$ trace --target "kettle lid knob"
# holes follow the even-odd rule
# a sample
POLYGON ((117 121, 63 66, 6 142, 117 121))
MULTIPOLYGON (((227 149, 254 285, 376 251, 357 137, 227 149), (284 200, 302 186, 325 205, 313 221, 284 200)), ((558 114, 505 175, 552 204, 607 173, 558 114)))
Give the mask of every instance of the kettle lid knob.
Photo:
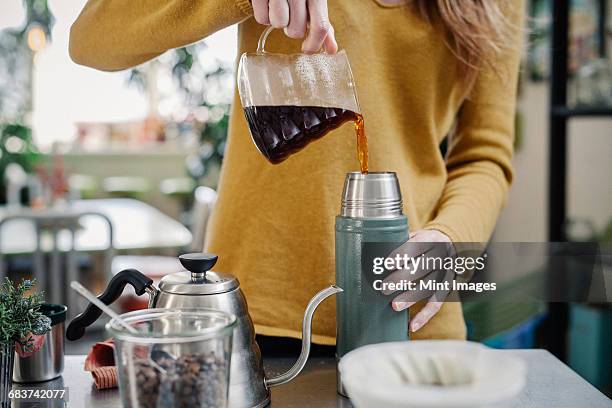
POLYGON ((218 259, 217 254, 207 253, 190 253, 179 256, 179 261, 186 270, 165 275, 159 282, 158 287, 161 292, 180 295, 211 295, 224 293, 232 291, 239 287, 238 279, 232 275, 210 270, 216 263, 218 259))
POLYGON ((186 269, 192 273, 192 278, 200 280, 205 278, 206 272, 212 268, 216 263, 218 259, 217 255, 210 253, 187 253, 179 256, 179 260, 186 269))

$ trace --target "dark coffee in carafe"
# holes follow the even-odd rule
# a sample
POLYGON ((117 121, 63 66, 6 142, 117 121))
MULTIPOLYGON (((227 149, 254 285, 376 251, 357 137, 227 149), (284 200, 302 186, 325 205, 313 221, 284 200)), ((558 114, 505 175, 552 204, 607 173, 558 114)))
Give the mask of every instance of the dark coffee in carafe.
POLYGON ((282 162, 289 156, 299 151, 311 142, 320 138, 349 121, 354 121, 356 130, 358 157, 362 174, 368 172, 368 158, 367 143, 362 115, 346 109, 331 107, 297 106, 251 106, 244 108, 245 114, 252 137, 258 149, 271 163, 276 164, 282 162))
POLYGON ((358 156, 362 173, 368 173, 368 153, 363 119, 357 98, 355 83, 346 52, 341 50, 334 54, 323 53, 313 54, 285 54, 271 53, 265 50, 266 40, 274 27, 269 27, 261 33, 256 53, 245 53, 241 56, 238 68, 238 91, 252 137, 259 151, 273 164, 280 163, 309 144, 349 121, 354 122, 357 135, 357 144, 358 156))

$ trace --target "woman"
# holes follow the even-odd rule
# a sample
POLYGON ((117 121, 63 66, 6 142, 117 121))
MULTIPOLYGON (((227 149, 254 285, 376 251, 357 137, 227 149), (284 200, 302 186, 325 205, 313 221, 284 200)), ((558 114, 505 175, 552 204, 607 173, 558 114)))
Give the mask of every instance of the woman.
MULTIPOLYGON (((120 70, 140 64, 168 50, 197 41, 226 26, 239 22, 239 52, 255 51, 259 36, 267 23, 284 30, 274 31, 267 42, 267 50, 285 53, 299 51, 300 41, 303 52, 316 52, 322 47, 333 54, 340 46, 348 51, 369 136, 371 171, 397 171, 414 240, 429 242, 487 242, 502 206, 512 177, 511 163, 516 89, 520 55, 522 0, 332 0, 201 0, 197 1, 163 0, 129 1, 89 0, 71 30, 70 53, 75 62, 104 70, 120 70), (447 157, 440 154, 440 143, 452 132, 447 157)), ((342 127, 281 164, 272 166, 258 153, 251 140, 239 100, 235 97, 217 204, 209 232, 209 250, 221 255, 217 269, 237 275, 245 292, 258 334, 299 338, 303 309, 313 294, 334 281, 334 223, 345 173, 357 169, 354 131, 350 125, 342 127)), ((392 305, 397 311, 410 307, 412 338, 463 338, 467 335, 459 302, 432 302, 413 305, 397 297, 392 305)), ((324 302, 315 319, 313 341, 320 344, 334 344, 335 322, 333 302, 324 302)))

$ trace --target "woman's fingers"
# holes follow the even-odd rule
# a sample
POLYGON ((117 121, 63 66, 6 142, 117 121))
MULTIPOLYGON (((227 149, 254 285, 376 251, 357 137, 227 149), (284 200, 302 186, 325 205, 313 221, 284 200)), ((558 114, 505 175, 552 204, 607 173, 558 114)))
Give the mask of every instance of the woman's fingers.
POLYGON ((392 302, 393 310, 401 311, 411 307, 414 303, 423 299, 429 298, 428 302, 410 322, 410 331, 415 332, 425 325, 440 310, 452 287, 452 282, 455 275, 454 271, 446 266, 444 260, 455 253, 451 239, 444 234, 436 230, 420 230, 410 235, 410 240, 403 244, 390 254, 390 258, 407 256, 411 258, 418 258, 427 265, 427 261, 440 259, 444 261, 437 267, 442 269, 430 273, 427 266, 414 266, 414 270, 403 269, 394 271, 383 282, 413 281, 417 278, 421 278, 420 283, 427 283, 427 286, 421 285, 415 290, 408 290, 395 297, 392 302), (423 272, 427 276, 422 276, 423 272))
POLYGON ((449 282, 448 289, 440 290, 436 291, 433 296, 429 299, 427 303, 412 320, 410 323, 410 329, 413 333, 422 327, 434 316, 438 313, 450 292, 451 282, 454 275, 453 271, 446 271, 444 275, 444 281, 449 282))
POLYGON ((410 324, 410 331, 415 332, 425 325, 433 316, 438 313, 442 306, 444 302, 435 301, 429 300, 427 303, 411 321, 410 324))
POLYGON ((416 301, 397 301, 392 302, 392 307, 395 311, 399 312, 409 308, 413 306, 413 305, 417 303, 416 301))
POLYGON ((324 42, 324 48, 327 53, 334 54, 338 51, 338 46, 335 37, 335 32, 333 26, 330 25, 330 29, 326 38, 324 42))
MULTIPOLYGON (((432 269, 421 269, 415 270, 400 269, 392 272, 383 280, 383 284, 395 283, 397 284, 403 281, 408 282, 415 281, 415 282, 421 279, 430 273, 432 269)), ((383 295, 389 295, 393 293, 397 292, 397 290, 390 290, 386 289, 381 291, 383 295)), ((384 286, 388 288, 388 285, 384 286)))
POLYGON ((393 309, 398 312, 402 311, 408 308, 417 302, 426 299, 430 298, 433 294, 433 290, 420 289, 416 289, 418 290, 404 292, 399 295, 395 297, 391 303, 393 309))
POLYGON ((268 0, 252 0, 252 5, 253 7, 255 20, 260 24, 265 25, 270 25, 269 16, 268 0))
POLYGON ((286 35, 291 38, 303 38, 305 35, 307 27, 307 13, 308 13, 305 0, 289 0, 289 22, 288 26, 284 30, 286 35))
MULTIPOLYGON (((396 311, 401 311, 410 307, 415 303, 424 299, 428 298, 428 304, 433 303, 439 303, 444 301, 448 296, 451 290, 453 273, 452 271, 432 271, 422 282, 428 283, 428 286, 418 284, 414 289, 408 290, 396 296, 393 300, 391 306, 396 311)), ((423 325, 440 309, 430 305, 424 312, 420 311, 414 319, 416 322, 412 331, 415 331, 423 325), (428 315, 430 311, 435 311, 432 315, 428 315)), ((393 274, 401 274, 403 271, 397 271, 393 274)))
POLYGON ((329 21, 327 5, 327 0, 308 0, 309 25, 308 34, 302 46, 302 51, 306 53, 315 53, 322 47, 327 37, 331 33, 331 25, 329 21))
POLYGON ((269 7, 269 20, 271 25, 276 28, 284 28, 288 26, 290 13, 288 0, 269 0, 268 9, 269 7))
POLYGON ((308 33, 302 45, 302 51, 306 53, 316 53, 323 47, 327 53, 336 53, 338 49, 334 31, 329 21, 327 0, 252 0, 255 20, 259 23, 265 25, 271 25, 276 28, 284 28, 285 34, 292 38, 303 38, 308 33))
POLYGON ((416 240, 410 240, 405 242, 400 246, 390 253, 387 257, 390 258, 395 258, 399 255, 401 257, 407 256, 412 258, 416 258, 423 254, 427 253, 432 247, 432 242, 424 242, 416 240))

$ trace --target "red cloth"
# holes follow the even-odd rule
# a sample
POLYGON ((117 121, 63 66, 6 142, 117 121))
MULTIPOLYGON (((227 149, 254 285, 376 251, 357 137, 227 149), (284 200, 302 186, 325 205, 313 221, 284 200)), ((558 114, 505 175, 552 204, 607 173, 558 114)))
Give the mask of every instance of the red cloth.
POLYGON ((105 341, 94 344, 85 361, 84 369, 91 372, 97 389, 103 389, 114 388, 118 387, 117 370, 114 359, 114 344, 112 339, 110 339, 105 341))
POLYGON ((118 386, 117 371, 116 366, 106 366, 97 368, 91 371, 94 381, 95 387, 99 390, 104 389, 116 388, 118 386))

